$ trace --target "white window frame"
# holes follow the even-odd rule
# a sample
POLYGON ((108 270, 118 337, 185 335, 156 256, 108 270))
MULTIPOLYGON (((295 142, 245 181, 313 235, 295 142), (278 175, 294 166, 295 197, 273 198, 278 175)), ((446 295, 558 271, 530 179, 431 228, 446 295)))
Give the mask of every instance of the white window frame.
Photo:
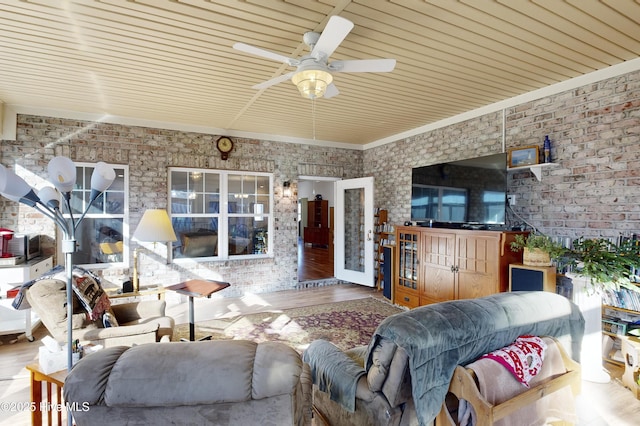
MULTIPOLYGON (((175 217, 191 217, 198 218, 205 217, 218 218, 218 256, 200 257, 173 257, 173 250, 169 250, 169 261, 175 263, 208 262, 247 259, 261 259, 273 257, 274 221, 274 213, 275 207, 273 195, 274 181, 273 173, 230 170, 168 167, 168 212, 171 219, 175 217), (230 175, 242 176, 269 177, 268 197, 269 203, 268 213, 260 214, 266 216, 268 225, 267 252, 262 254, 230 255, 228 250, 229 234, 229 217, 245 217, 252 218, 257 215, 252 212, 246 213, 228 212, 229 188, 228 179, 230 175), (219 192, 220 202, 218 213, 191 214, 185 213, 173 213, 172 202, 172 182, 173 172, 206 173, 219 175, 220 188, 219 192)), ((176 232, 178 239, 181 236, 176 232)))
MULTIPOLYGON (((129 166, 121 164, 110 164, 116 171, 123 170, 124 174, 124 185, 123 192, 124 208, 122 214, 106 214, 87 213, 83 220, 100 218, 113 219, 123 219, 122 231, 123 245, 122 262, 109 262, 85 264, 80 264, 76 265, 89 269, 129 268, 129 242, 130 244, 129 233, 129 166)), ((77 174, 79 168, 83 169, 89 167, 94 169, 97 163, 85 162, 75 162, 77 174)), ((79 190, 91 192, 90 183, 89 181, 89 187, 80 187, 81 183, 77 181, 72 193, 79 190)), ((69 214, 65 206, 61 209, 66 220, 69 220, 69 214)), ((78 215, 74 213, 74 219, 79 219, 78 215)), ((86 207, 86 202, 84 202, 82 212, 86 207)), ((98 199, 105 197, 102 193, 98 199)), ((57 239, 61 242, 61 237, 57 239)), ((107 193, 111 190, 107 189, 107 193)))

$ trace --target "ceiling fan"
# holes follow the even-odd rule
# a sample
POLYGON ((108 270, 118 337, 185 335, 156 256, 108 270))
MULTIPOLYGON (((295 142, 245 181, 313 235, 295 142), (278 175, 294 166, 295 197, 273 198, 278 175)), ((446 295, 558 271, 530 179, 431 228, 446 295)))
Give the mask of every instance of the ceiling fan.
POLYGON ((354 26, 352 22, 339 16, 331 16, 322 34, 315 32, 304 33, 303 40, 310 48, 310 54, 297 59, 288 57, 253 46, 242 43, 234 43, 233 48, 243 52, 288 64, 297 67, 296 71, 284 74, 253 86, 254 89, 264 89, 290 79, 298 88, 303 97, 313 99, 322 97, 330 98, 339 94, 337 87, 333 83, 333 73, 346 72, 389 72, 393 70, 396 63, 396 59, 335 60, 329 63, 328 59, 337 48, 354 26))

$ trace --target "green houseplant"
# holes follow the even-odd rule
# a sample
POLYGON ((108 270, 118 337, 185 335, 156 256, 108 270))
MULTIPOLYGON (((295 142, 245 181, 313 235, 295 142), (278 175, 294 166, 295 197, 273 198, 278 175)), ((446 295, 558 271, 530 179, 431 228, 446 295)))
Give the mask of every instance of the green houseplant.
POLYGON ((560 264, 566 265, 577 275, 584 277, 589 281, 590 291, 618 290, 622 287, 635 291, 639 291, 639 287, 633 283, 635 271, 640 268, 640 246, 636 240, 625 240, 618 245, 606 238, 595 238, 591 239, 582 237, 573 242, 573 248, 559 257, 560 264))
POLYGON ((566 266, 569 271, 565 275, 571 282, 573 290, 573 301, 579 306, 585 320, 585 331, 582 346, 581 364, 583 365, 583 379, 600 383, 607 382, 611 379, 609 375, 602 367, 603 346, 602 331, 602 311, 603 295, 608 294, 615 294, 623 287, 630 290, 639 291, 639 287, 633 284, 635 271, 640 265, 640 248, 635 241, 629 240, 616 244, 605 238, 595 238, 591 239, 582 237, 574 241, 572 249, 566 252, 558 261, 558 267, 566 266))
POLYGON ((560 244, 555 242, 549 237, 543 234, 533 232, 527 235, 521 234, 515 235, 514 240, 510 245, 511 250, 515 252, 523 251, 523 262, 525 265, 544 266, 550 266, 552 259, 558 259, 565 255, 568 250, 560 244))

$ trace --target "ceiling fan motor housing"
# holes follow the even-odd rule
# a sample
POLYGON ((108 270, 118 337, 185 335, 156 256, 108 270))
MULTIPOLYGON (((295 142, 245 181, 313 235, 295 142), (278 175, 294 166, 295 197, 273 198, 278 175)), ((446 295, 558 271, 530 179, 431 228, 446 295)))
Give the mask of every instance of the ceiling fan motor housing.
POLYGON ((317 42, 320 37, 321 34, 316 32, 306 32, 303 36, 303 42, 308 46, 312 51, 317 42))

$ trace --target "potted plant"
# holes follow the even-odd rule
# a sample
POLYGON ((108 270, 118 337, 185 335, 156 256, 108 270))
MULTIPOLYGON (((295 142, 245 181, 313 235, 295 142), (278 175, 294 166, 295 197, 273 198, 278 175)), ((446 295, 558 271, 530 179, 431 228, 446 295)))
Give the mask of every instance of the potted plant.
POLYGON ((551 240, 551 238, 543 234, 532 232, 526 236, 522 234, 515 235, 514 240, 510 245, 511 250, 515 252, 523 251, 523 264, 531 266, 550 266, 552 263, 552 259, 558 259, 565 255, 567 250, 562 245, 551 240))
POLYGON ((640 248, 637 241, 628 240, 617 244, 605 238, 579 238, 573 242, 573 247, 563 255, 558 264, 568 266, 568 271, 565 275, 571 282, 573 289, 573 300, 580 308, 585 320, 585 334, 583 340, 581 358, 583 369, 583 379, 601 383, 610 381, 609 374, 602 367, 603 346, 602 335, 602 296, 604 292, 612 290, 617 292, 621 287, 640 292, 640 288, 632 283, 636 268, 640 268, 640 248))
POLYGON ((622 287, 635 291, 639 291, 638 286, 632 283, 636 269, 640 268, 640 246, 638 241, 630 240, 624 240, 619 245, 605 238, 588 239, 583 237, 574 241, 572 249, 563 254, 560 261, 569 266, 573 273, 587 279, 589 283, 588 291, 602 293, 602 291, 611 290, 617 291, 622 287))

